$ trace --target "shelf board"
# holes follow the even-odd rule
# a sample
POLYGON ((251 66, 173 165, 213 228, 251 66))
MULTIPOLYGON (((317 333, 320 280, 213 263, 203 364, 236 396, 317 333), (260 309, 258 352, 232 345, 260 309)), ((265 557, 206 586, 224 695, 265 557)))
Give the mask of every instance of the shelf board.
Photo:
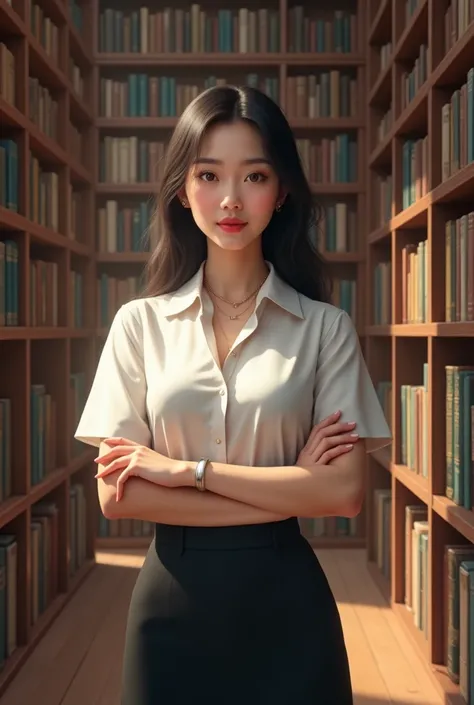
POLYGON ((465 337, 469 338, 474 337, 474 322, 438 322, 414 324, 408 324, 370 325, 366 327, 365 332, 367 336, 382 337, 386 336, 405 337, 465 337))
POLYGON ((0 697, 4 692, 9 684, 21 668, 40 640, 77 590, 95 566, 95 560, 89 559, 79 570, 72 579, 66 593, 60 593, 47 608, 33 627, 31 637, 26 645, 19 646, 8 660, 7 660, 0 673, 0 697))
POLYGON ((454 174, 445 181, 441 183, 432 190, 431 195, 433 203, 438 204, 455 201, 463 200, 467 201, 471 199, 474 192, 474 161, 454 174))
POLYGON ((133 53, 113 53, 97 52, 94 56, 95 64, 100 67, 121 66, 127 67, 164 66, 187 66, 192 65, 198 67, 222 65, 237 67, 256 66, 273 66, 278 67, 282 64, 298 66, 355 66, 364 64, 365 58, 363 54, 355 53, 317 53, 303 52, 299 53, 287 52, 248 53, 234 52, 172 52, 151 54, 133 53))
POLYGON ((0 25, 3 31, 7 34, 19 36, 24 36, 26 33, 26 27, 16 11, 6 2, 0 2, 0 25))
POLYGON ((391 238, 391 232, 390 223, 386 223, 381 226, 375 230, 370 233, 368 237, 368 244, 374 244, 379 242, 382 240, 391 238))
POLYGON ((474 511, 466 509, 457 505, 451 500, 444 496, 438 495, 432 496, 432 507, 434 511, 466 538, 469 542, 474 543, 474 511))
POLYGON ((387 37, 391 39, 391 4, 390 0, 380 0, 378 9, 369 27, 367 40, 369 44, 380 44, 386 41, 387 37))
POLYGON ((9 104, 4 98, 0 97, 0 123, 3 128, 7 127, 15 129, 27 129, 28 121, 16 106, 9 104))
POLYGON ((427 226, 427 212, 428 206, 432 198, 432 194, 428 193, 403 210, 396 214, 390 223, 391 230, 404 229, 414 229, 427 226))
POLYGON ((124 263, 128 264, 135 263, 146 263, 150 256, 150 252, 98 252, 96 255, 96 259, 97 263, 124 263))
POLYGON ((408 24, 403 31, 394 48, 394 56, 396 61, 415 58, 419 50, 420 44, 427 41, 428 33, 428 0, 419 0, 418 5, 416 9, 410 18, 408 24))
POLYGON ((430 492, 428 480, 403 465, 397 464, 392 464, 392 473, 397 480, 399 481, 425 504, 428 506, 430 505, 430 492))
POLYGON ((26 510, 28 506, 39 501, 62 483, 67 475, 71 475, 92 459, 92 451, 87 449, 71 461, 69 465, 64 468, 57 469, 52 472, 40 483, 31 487, 29 494, 15 495, 0 503, 0 528, 5 526, 26 510))
POLYGON ((389 60, 385 68, 381 70, 369 92, 368 101, 369 105, 386 104, 388 99, 390 101, 391 91, 392 69, 392 61, 389 60))

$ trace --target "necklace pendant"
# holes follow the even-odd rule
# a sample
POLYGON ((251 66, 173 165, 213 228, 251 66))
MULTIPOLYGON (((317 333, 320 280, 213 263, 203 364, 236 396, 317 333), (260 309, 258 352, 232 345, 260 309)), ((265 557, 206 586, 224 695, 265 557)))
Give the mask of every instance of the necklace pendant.
POLYGON ((233 306, 234 308, 238 308, 239 304, 240 303, 234 303, 233 306))
POLYGON ((229 317, 231 319, 229 320, 234 320, 238 318, 238 315, 233 315, 229 317))

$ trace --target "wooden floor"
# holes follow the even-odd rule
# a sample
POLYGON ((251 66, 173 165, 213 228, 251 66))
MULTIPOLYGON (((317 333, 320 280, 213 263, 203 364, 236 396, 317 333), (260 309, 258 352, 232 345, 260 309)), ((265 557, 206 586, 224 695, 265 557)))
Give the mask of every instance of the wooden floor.
MULTIPOLYGON (((2 705, 119 705, 120 670, 125 618, 130 594, 144 554, 115 552, 97 554, 98 565, 59 616, 0 701, 2 705)), ((356 705, 381 705, 387 703, 398 705, 443 705, 402 627, 388 607, 366 568, 364 551, 336 549, 317 552, 339 604, 349 654, 356 705)))

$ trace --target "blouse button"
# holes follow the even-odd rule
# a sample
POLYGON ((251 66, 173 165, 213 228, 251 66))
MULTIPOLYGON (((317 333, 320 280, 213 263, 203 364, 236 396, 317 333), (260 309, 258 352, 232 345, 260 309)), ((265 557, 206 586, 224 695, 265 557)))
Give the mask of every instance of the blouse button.
POLYGON ((215 442, 217 443, 215 444, 221 444, 221 439, 217 438, 215 442))
POLYGON ((225 395, 225 390, 223 389, 220 390, 220 395, 223 396, 225 395))

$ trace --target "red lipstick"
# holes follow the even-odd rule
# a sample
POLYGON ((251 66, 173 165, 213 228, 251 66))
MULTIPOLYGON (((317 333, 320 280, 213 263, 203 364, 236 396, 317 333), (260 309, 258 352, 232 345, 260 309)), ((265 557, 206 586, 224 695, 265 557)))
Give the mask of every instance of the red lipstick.
POLYGON ((217 223, 225 232, 232 233, 237 233, 241 231, 245 227, 247 223, 237 218, 226 217, 217 223))

